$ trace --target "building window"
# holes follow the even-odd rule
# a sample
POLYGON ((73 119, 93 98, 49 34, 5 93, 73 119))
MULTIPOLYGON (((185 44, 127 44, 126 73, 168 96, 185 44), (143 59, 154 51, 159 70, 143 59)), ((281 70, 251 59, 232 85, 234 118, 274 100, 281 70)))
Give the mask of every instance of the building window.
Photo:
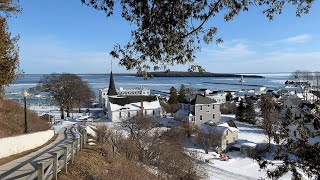
POLYGON ((227 139, 226 141, 226 145, 228 145, 229 144, 227 139))
POLYGON ((145 115, 147 115, 147 110, 145 110, 145 115))
POLYGON ((121 112, 119 112, 119 118, 121 118, 121 112))
POLYGON ((201 105, 200 108, 201 112, 203 109, 201 105))
POLYGON ((287 108, 287 104, 285 107, 287 108))
POLYGON ((155 110, 153 110, 153 115, 155 115, 155 110))
POLYGON ((215 106, 213 104, 213 109, 215 109, 215 106))
POLYGON ((130 111, 128 111, 128 116, 130 119, 130 111))
POLYGON ((297 135, 295 130, 294 133, 294 137, 298 136, 297 135))
POLYGON ((228 131, 226 131, 226 135, 228 135, 228 131))
POLYGON ((215 114, 213 114, 213 119, 215 119, 215 114))
POLYGON ((200 120, 202 120, 202 115, 200 115, 200 120))
POLYGON ((233 137, 233 142, 235 142, 235 137, 233 137))
POLYGON ((211 105, 208 105, 208 109, 210 106, 211 105))

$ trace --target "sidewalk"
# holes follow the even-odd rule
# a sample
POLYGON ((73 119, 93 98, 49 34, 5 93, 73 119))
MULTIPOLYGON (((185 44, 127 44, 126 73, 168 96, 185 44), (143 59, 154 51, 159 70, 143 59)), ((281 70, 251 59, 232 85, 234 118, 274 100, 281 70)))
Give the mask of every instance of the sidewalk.
POLYGON ((44 162, 49 158, 51 158, 54 152, 58 150, 61 150, 63 146, 67 143, 67 141, 72 139, 72 137, 71 133, 68 128, 64 128, 59 131, 58 136, 55 141, 33 153, 27 155, 0 166, 0 180, 14 180, 19 179, 23 180, 29 177, 31 173, 35 171, 39 162, 44 162))

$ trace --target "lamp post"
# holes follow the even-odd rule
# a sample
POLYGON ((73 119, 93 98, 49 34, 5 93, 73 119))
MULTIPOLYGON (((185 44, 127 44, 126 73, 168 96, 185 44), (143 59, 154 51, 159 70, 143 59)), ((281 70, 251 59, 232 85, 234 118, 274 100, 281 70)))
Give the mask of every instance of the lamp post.
POLYGON ((25 131, 23 132, 28 133, 28 129, 27 114, 27 108, 26 99, 28 95, 27 91, 25 89, 22 93, 22 95, 24 98, 24 113, 25 127, 25 131))

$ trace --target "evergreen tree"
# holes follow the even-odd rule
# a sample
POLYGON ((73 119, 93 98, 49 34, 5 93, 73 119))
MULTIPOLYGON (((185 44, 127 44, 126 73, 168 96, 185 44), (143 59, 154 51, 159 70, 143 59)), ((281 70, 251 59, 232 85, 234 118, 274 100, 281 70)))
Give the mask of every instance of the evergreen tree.
POLYGON ((240 102, 240 103, 237 109, 236 118, 237 120, 242 121, 244 120, 245 108, 244 102, 242 98, 240 102))
POLYGON ((19 6, 19 1, 17 0, 1 0, 0 3, 0 101, 3 97, 4 91, 4 87, 12 82, 16 76, 18 67, 19 67, 19 49, 17 43, 19 37, 18 36, 14 37, 11 37, 11 32, 10 34, 9 29, 6 18, 7 18, 20 12, 21 12, 21 8, 19 6))
POLYGON ((9 32, 8 31, 8 26, 5 18, 0 17, 0 56, 1 54, 0 61, 0 99, 2 99, 4 92, 4 87, 13 81, 16 76, 17 69, 19 65, 19 50, 17 44, 18 37, 11 37, 11 33, 9 32))
POLYGON ((226 96, 226 101, 231 101, 233 97, 231 93, 232 92, 228 92, 226 96))
POLYGON ((246 103, 245 109, 244 118, 246 122, 253 124, 255 124, 255 115, 256 117, 255 113, 254 106, 252 99, 248 97, 246 97, 245 100, 245 105, 246 103))
POLYGON ((174 87, 171 87, 170 90, 170 97, 168 101, 169 104, 175 104, 179 103, 179 102, 176 90, 174 87))
POLYGON ((183 102, 187 99, 186 98, 187 89, 184 84, 181 84, 178 97, 179 102, 183 102))

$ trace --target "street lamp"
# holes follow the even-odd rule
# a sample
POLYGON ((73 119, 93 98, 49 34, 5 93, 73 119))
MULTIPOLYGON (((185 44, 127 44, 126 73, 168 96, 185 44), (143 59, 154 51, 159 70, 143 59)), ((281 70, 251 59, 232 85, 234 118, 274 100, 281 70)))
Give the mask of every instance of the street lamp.
POLYGON ((28 129, 27 114, 27 110, 26 99, 28 95, 27 91, 25 89, 22 93, 22 95, 24 98, 24 113, 25 127, 25 131, 23 132, 28 133, 28 129))

